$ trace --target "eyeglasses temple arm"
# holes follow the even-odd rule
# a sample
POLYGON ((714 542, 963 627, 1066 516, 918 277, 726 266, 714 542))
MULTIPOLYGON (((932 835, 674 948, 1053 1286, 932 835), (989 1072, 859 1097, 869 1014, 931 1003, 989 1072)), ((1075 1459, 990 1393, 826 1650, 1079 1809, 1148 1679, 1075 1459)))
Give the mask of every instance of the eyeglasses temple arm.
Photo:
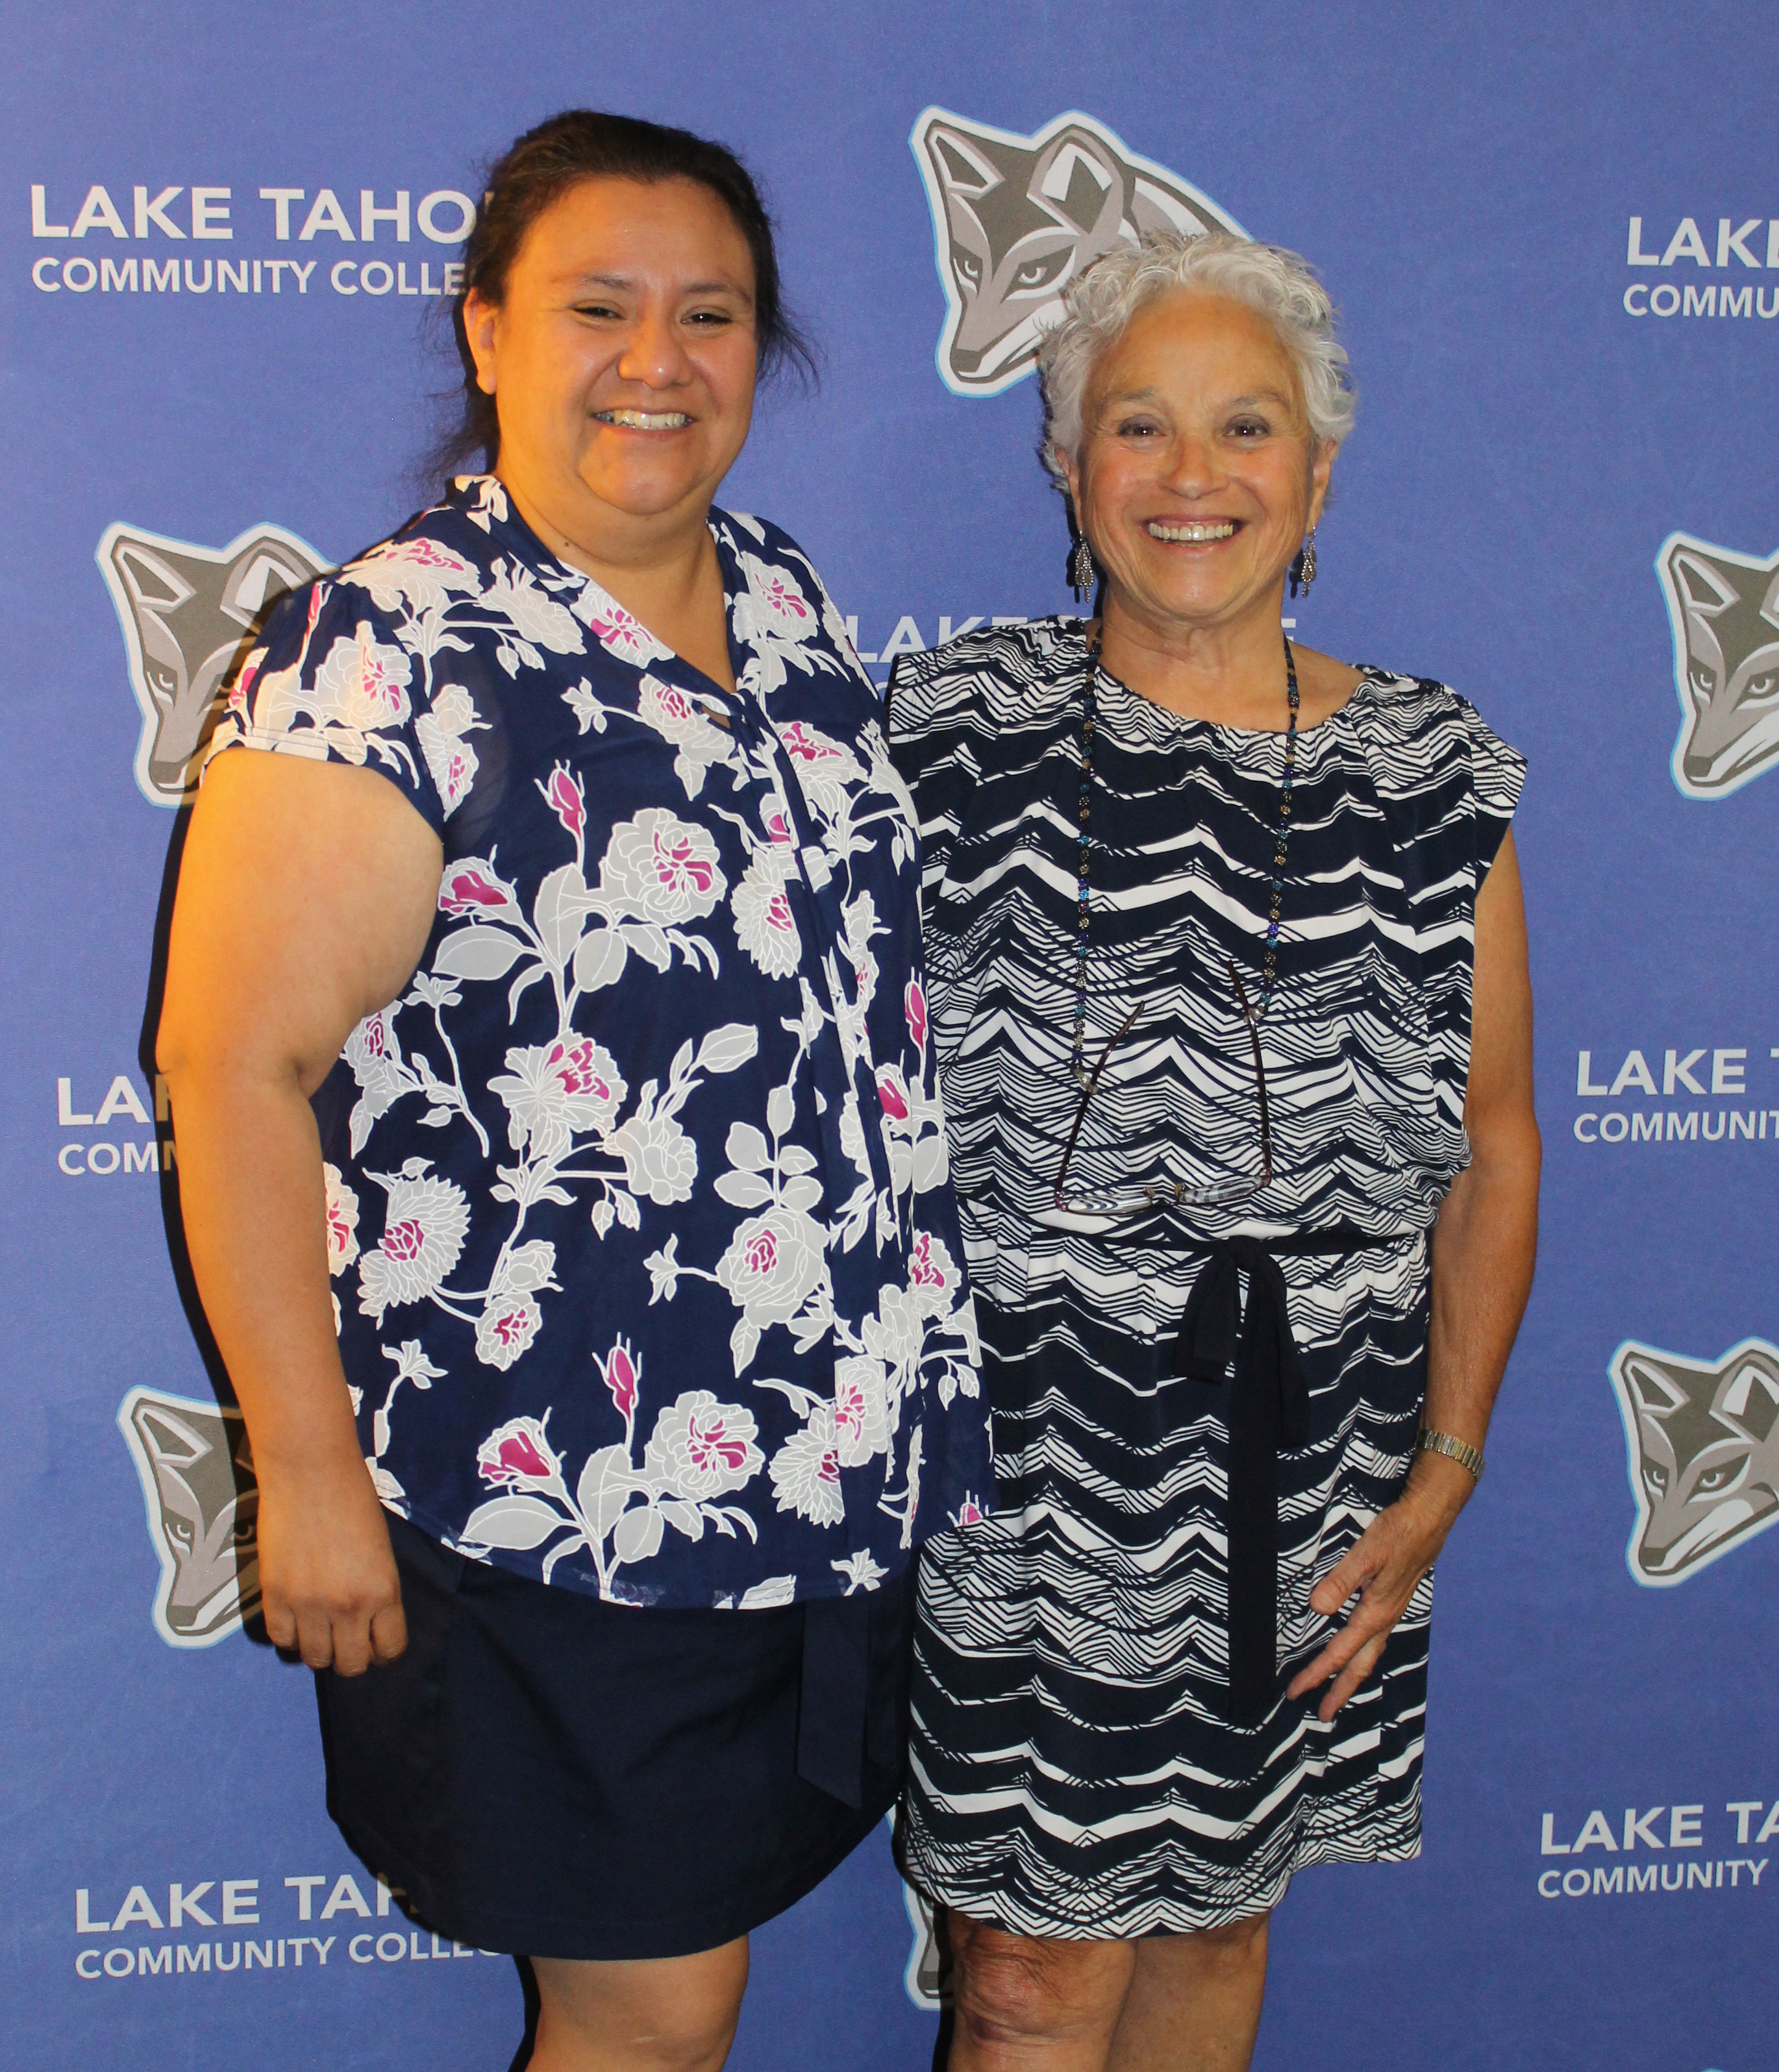
POLYGON ((1132 1026, 1140 1009, 1134 1007, 1106 1044, 1089 1074, 1067 1143, 1053 1190, 1053 1202, 1057 1209, 1062 1207, 1066 1175, 1089 1106, 1112 1050, 1132 1026))
POLYGON ((1249 1031, 1254 1063, 1261 1125, 1262 1182, 1270 1184, 1272 1176, 1272 1157, 1270 1141, 1269 1104, 1257 1022, 1232 956, 1225 960, 1242 1013, 1249 1031))

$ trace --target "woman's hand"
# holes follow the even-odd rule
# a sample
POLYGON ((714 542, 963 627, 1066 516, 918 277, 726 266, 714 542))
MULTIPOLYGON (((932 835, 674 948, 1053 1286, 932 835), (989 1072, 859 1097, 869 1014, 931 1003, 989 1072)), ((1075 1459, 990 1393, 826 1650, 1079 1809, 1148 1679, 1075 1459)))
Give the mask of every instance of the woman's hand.
POLYGON ((266 1630, 274 1646, 297 1652, 311 1669, 333 1668, 341 1675, 357 1675, 372 1664, 391 1662, 405 1650, 407 1638, 397 1573, 382 1509, 355 1445, 342 1460, 261 1477, 257 1528, 258 1558, 266 1630))
MULTIPOLYGON (((1433 1231, 1427 1378, 1422 1424, 1484 1449, 1492 1408, 1530 1289, 1535 1252, 1540 1142, 1533 1105, 1532 1009, 1524 917, 1516 851, 1508 833, 1477 896, 1470 1067, 1464 1118, 1472 1157, 1447 1191, 1433 1231)), ((1294 1697, 1334 1678, 1317 1711, 1328 1721, 1375 1668, 1386 1643, 1475 1486, 1468 1470, 1437 1452, 1417 1453, 1401 1497, 1377 1515, 1352 1550, 1311 1593, 1311 1608, 1331 1618, 1357 1593, 1360 1600, 1343 1628, 1288 1687, 1294 1697)))
POLYGON ((1422 1454, 1402 1496, 1379 1514, 1345 1557, 1311 1592, 1310 1606, 1324 1618, 1332 1618, 1357 1593, 1359 1601, 1343 1627, 1288 1687, 1294 1699, 1333 1679, 1318 1707, 1318 1717, 1329 1721, 1371 1674, 1420 1582, 1432 1566, 1456 1519, 1474 1486, 1469 1470, 1440 1455, 1422 1454))

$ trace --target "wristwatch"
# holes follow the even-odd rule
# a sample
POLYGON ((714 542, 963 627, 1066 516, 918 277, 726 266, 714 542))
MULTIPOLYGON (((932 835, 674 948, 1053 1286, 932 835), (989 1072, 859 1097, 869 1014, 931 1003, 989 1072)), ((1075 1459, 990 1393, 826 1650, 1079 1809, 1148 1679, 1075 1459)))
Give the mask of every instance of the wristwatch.
POLYGON ((1436 1452, 1456 1461, 1472 1474, 1473 1482, 1480 1482, 1485 1464, 1484 1457, 1477 1449, 1453 1436, 1430 1429, 1420 1430, 1417 1443, 1419 1450, 1436 1452))

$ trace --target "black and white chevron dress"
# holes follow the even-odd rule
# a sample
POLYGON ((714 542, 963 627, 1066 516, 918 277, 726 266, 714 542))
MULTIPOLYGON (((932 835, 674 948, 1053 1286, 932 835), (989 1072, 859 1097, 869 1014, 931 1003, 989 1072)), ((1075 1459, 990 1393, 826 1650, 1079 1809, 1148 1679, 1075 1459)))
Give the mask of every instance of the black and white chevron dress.
MULTIPOLYGON (((1430 1226, 1469 1152, 1461 1120, 1468 1063, 1475 894, 1511 820, 1525 763, 1441 684, 1369 670, 1340 713, 1301 734, 1275 993, 1261 1031, 1275 1142, 1273 1182, 1241 1207, 1192 1211, 1150 1243, 1043 1222, 1080 1092, 1071 1073, 1084 631, 1077 620, 976 633, 897 663, 888 705, 892 752, 915 792, 922 831, 932 1014, 995 1420, 998 1508, 929 1543, 923 1555, 910 1781, 900 1828, 905 1869, 929 1896, 1016 1934, 1096 1938, 1201 1930, 1270 1907, 1303 1864, 1416 1855, 1431 1577, 1420 1587, 1371 1678, 1328 1725, 1283 1689, 1332 1630, 1307 1598, 1407 1474, 1425 1383, 1430 1226), (1277 1256, 1307 1400, 1307 1428, 1277 1453, 1276 1612, 1264 1709, 1244 1720, 1230 1693, 1229 1505, 1233 1379, 1174 1379, 1182 1314, 1210 1244, 1233 1236, 1306 1242, 1332 1230, 1349 1237, 1338 1256, 1277 1256)), ((1138 1022, 1111 1055, 1075 1152, 1069 1190, 1177 1176, 1196 1187, 1259 1169, 1253 1058, 1225 960, 1258 998, 1285 738, 1180 717, 1101 673, 1098 681, 1086 1057, 1091 1060, 1134 1006, 1138 1022)))

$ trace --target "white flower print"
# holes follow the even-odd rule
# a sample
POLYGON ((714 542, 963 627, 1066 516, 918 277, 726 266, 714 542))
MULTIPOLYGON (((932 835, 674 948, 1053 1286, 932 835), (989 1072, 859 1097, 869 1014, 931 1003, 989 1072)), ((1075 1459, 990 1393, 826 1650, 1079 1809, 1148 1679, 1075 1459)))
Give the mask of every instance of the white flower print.
POLYGON ((704 918, 719 904, 728 886, 718 863, 717 842, 703 828, 684 823, 664 808, 651 808, 615 827, 599 870, 601 890, 656 925, 676 926, 704 918))
POLYGON ((736 559, 749 586, 745 597, 736 599, 735 616, 737 635, 745 642, 761 633, 800 644, 814 636, 820 623, 817 610, 787 568, 768 564, 754 554, 742 550, 736 559))
POLYGON ((829 1278, 825 1255, 826 1233, 806 1213, 777 1206, 742 1224, 716 1268, 715 1276, 750 1323, 759 1328, 791 1321, 817 1292, 827 1293, 829 1278))
POLYGON ((234 683, 222 738, 386 770, 434 824, 449 816, 430 955, 397 998, 346 1039, 339 1116, 325 1103, 324 1244, 344 1366, 377 1490, 472 1555, 622 1602, 762 1606, 879 1589, 990 1474, 969 1356, 974 1329, 954 1210, 942 1189, 937 1059, 915 927, 918 839, 842 621, 808 562, 766 523, 714 514, 739 684, 732 697, 702 682, 600 587, 539 549, 496 481, 468 479, 439 511, 282 609, 234 683))
POLYGON ((867 1013, 874 998, 879 968, 878 961, 869 946, 875 938, 891 932, 878 919, 875 903, 870 892, 862 892, 847 902, 842 911, 843 944, 852 960, 855 989, 855 1012, 862 1016, 867 1013))
POLYGON ((507 618, 520 639, 556 654, 572 654, 584 652, 584 637, 570 610, 544 591, 528 569, 502 563, 481 598, 482 606, 492 615, 507 618))
POLYGON ((465 475, 453 478, 453 489, 467 499, 464 513, 484 534, 491 531, 491 520, 504 524, 509 521, 509 508, 504 489, 498 477, 492 475, 465 475))
POLYGON ((490 1300, 476 1323, 476 1348, 478 1361, 501 1371, 508 1369, 529 1349, 542 1326, 542 1310, 533 1295, 521 1292, 508 1293, 490 1300))
POLYGON ((920 1316, 930 1320, 949 1317, 961 1276, 946 1245, 928 1231, 918 1233, 910 1252, 908 1294, 920 1316))
POLYGON ((324 1163, 324 1207, 329 1276, 336 1276, 358 1258, 360 1251, 357 1238, 358 1199, 356 1193, 345 1184, 340 1170, 331 1163, 324 1163))
POLYGON ((863 784, 866 773, 850 749, 805 722, 798 721, 779 729, 780 742, 792 758, 805 791, 820 812, 830 819, 842 816, 849 805, 846 787, 863 784))
POLYGON ((456 1183, 429 1177, 373 1175, 388 1190, 388 1203, 382 1239, 359 1263, 360 1310, 381 1323, 386 1308, 425 1300, 439 1288, 457 1264, 468 1228, 469 1214, 464 1191, 456 1183))
POLYGON ((644 667, 653 662, 673 660, 673 652, 596 583, 589 579, 570 607, 575 617, 583 622, 606 648, 619 660, 644 667))
POLYGON ((467 691, 451 684, 435 693, 429 711, 421 714, 415 722, 416 736, 448 818, 467 793, 479 767, 476 754, 464 737, 471 731, 485 730, 486 723, 480 720, 467 691))
POLYGON ((920 1302, 904 1290, 886 1287, 879 1289, 877 1317, 864 1319, 862 1334, 867 1350, 905 1379, 912 1379, 912 1371, 920 1357, 925 1335, 925 1314, 920 1302))
POLYGON ((784 865, 768 847, 757 849, 730 902, 737 936, 742 949, 760 972, 771 977, 785 977, 797 971, 803 955, 801 936, 785 888, 784 865))
POLYGON ((742 1594, 739 1607, 744 1610, 772 1609, 789 1605, 795 1601, 796 1577, 793 1573, 768 1578, 752 1586, 742 1594))
POLYGON ((836 1559, 830 1561, 830 1566, 846 1578, 846 1589, 843 1594, 849 1596, 861 1589, 867 1593, 875 1589, 890 1572, 880 1566, 868 1549, 861 1549, 843 1559, 836 1559))
POLYGON ((803 1429, 789 1437, 772 1459, 770 1471, 779 1511, 793 1512, 822 1526, 838 1524, 846 1515, 840 1482, 840 1462, 831 1406, 817 1404, 803 1429))
POLYGON ((850 1468, 862 1466, 876 1454, 887 1452, 891 1430, 887 1412, 886 1369, 880 1359, 855 1355, 842 1359, 836 1364, 834 1420, 841 1466, 850 1468))
POLYGON ((739 1405, 720 1403, 709 1390, 682 1392, 673 1404, 661 1409, 645 1449, 644 1472, 685 1501, 702 1502, 743 1487, 762 1466, 764 1457, 755 1442, 758 1427, 752 1413, 739 1405))
POLYGON ((471 562, 440 543, 424 537, 392 541, 342 571, 342 578, 363 588, 379 610, 393 615, 405 607, 417 615, 450 608, 454 592, 474 598, 481 590, 480 577, 471 562))
POLYGON ((700 794, 707 768, 731 761, 732 738, 708 717, 687 692, 645 673, 639 683, 638 717, 676 747, 674 769, 690 800, 700 794))
POLYGON ((360 621, 353 636, 336 639, 317 671, 310 709, 322 720, 360 732, 398 727, 408 719, 412 708, 407 689, 414 675, 410 656, 399 646, 379 643, 369 623, 360 621))
POLYGON ((394 1009, 386 1008, 364 1018, 348 1038, 341 1053, 360 1088, 360 1096, 351 1114, 349 1128, 351 1149, 355 1155, 363 1148, 373 1126, 414 1083, 412 1076, 405 1064, 394 1025, 394 1009))
POLYGON ((607 1131, 628 1094, 627 1086, 609 1052, 593 1038, 584 1037, 506 1051, 507 1073, 488 1080, 488 1089, 500 1096, 509 1111, 509 1139, 516 1149, 530 1148, 534 1155, 552 1156, 566 1149, 574 1134, 607 1131))
POLYGON ((604 1149, 623 1158, 626 1170, 626 1184, 635 1194, 664 1206, 690 1199, 698 1169, 697 1147, 673 1117, 658 1114, 648 1117, 633 1116, 606 1138, 604 1149))

